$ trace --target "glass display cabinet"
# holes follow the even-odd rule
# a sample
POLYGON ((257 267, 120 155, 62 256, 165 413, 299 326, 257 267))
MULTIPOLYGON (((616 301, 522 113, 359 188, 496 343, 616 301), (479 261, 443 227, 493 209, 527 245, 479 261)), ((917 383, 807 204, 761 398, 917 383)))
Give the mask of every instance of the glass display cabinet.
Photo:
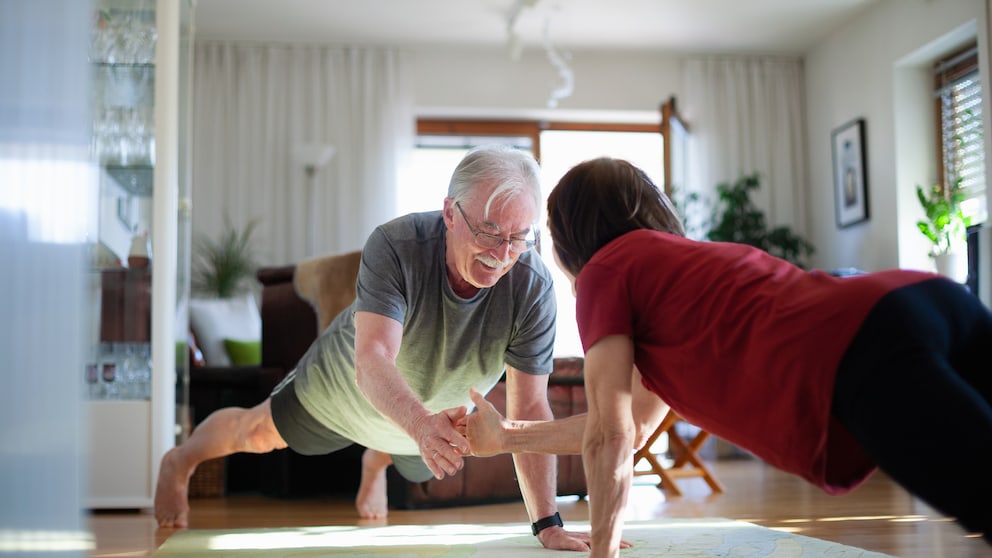
POLYGON ((188 209, 180 212, 181 200, 188 200, 188 183, 180 166, 186 164, 179 124, 189 103, 179 101, 189 75, 192 20, 190 1, 144 0, 97 0, 94 14, 90 58, 93 80, 92 154, 100 168, 98 238, 91 251, 92 337, 83 379, 89 426, 89 508, 143 508, 151 506, 160 456, 188 433, 186 405, 187 356, 185 351, 189 256, 188 209))

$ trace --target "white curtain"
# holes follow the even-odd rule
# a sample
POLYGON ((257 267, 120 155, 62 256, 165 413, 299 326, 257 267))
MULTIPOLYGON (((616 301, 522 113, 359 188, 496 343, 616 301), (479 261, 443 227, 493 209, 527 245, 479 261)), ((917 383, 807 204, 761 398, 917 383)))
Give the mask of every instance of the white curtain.
POLYGON ((716 201, 715 186, 719 183, 732 183, 743 175, 758 172, 761 187, 751 198, 765 211, 771 226, 787 225, 802 233, 806 224, 805 200, 806 180, 805 99, 802 61, 797 59, 701 57, 686 59, 683 69, 685 97, 680 109, 690 128, 688 162, 689 168, 688 189, 716 201))
POLYGON ((396 180, 414 143, 415 120, 408 54, 392 49, 301 46, 267 46, 206 43, 195 46, 194 63, 192 139, 192 226, 194 234, 217 238, 224 226, 225 213, 237 228, 256 220, 254 243, 260 265, 282 265, 305 259, 311 226, 315 232, 312 242, 315 254, 335 253, 361 248, 373 227, 395 216, 396 180), (314 187, 310 195, 304 164, 293 158, 294 147, 304 143, 330 144, 336 152, 314 175, 314 187), (316 221, 310 224, 310 204, 315 206, 316 221))

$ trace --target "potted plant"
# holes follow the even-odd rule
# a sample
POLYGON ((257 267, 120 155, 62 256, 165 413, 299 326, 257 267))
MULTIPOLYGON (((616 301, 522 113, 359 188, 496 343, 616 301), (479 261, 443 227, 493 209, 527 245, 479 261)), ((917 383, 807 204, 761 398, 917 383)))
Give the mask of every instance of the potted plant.
POLYGON ((713 224, 707 235, 708 240, 741 243, 757 247, 775 256, 786 260, 802 268, 806 268, 806 258, 815 252, 814 246, 803 237, 793 232, 789 227, 781 226, 769 229, 764 212, 754 204, 750 198, 751 192, 758 189, 760 185, 758 173, 743 176, 732 184, 722 183, 717 185, 718 200, 713 215, 713 224))
POLYGON ((257 265, 255 260, 251 238, 258 221, 252 220, 240 231, 233 227, 229 219, 225 217, 225 229, 216 241, 204 235, 197 236, 192 266, 191 286, 194 292, 198 294, 223 299, 229 298, 247 291, 246 282, 253 278, 257 265))
POLYGON ((208 366, 228 366, 232 364, 257 364, 260 359, 261 319, 250 280, 254 277, 257 267, 251 238, 256 225, 254 219, 239 231, 225 215, 225 228, 216 240, 201 234, 196 237, 192 265, 191 286, 195 296, 189 302, 190 341, 201 350, 203 359, 208 366))
POLYGON ((918 185, 916 189, 918 199, 926 216, 917 222, 918 229, 931 243, 930 254, 935 260, 938 272, 960 281, 964 280, 967 273, 966 256, 963 252, 966 245, 966 231, 971 219, 963 214, 961 204, 964 199, 964 195, 959 178, 951 183, 948 189, 938 183, 925 189, 918 185))

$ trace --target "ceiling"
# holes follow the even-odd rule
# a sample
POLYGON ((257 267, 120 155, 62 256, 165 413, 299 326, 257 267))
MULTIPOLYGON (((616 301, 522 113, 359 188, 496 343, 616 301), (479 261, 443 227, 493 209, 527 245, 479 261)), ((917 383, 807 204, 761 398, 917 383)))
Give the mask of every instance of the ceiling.
POLYGON ((509 47, 510 14, 518 10, 512 27, 524 47, 543 46, 546 36, 555 47, 573 50, 593 49, 650 50, 673 52, 721 52, 780 54, 802 54, 841 25, 880 0, 197 0, 194 19, 197 39, 270 43, 277 42, 364 45, 495 47, 509 47))

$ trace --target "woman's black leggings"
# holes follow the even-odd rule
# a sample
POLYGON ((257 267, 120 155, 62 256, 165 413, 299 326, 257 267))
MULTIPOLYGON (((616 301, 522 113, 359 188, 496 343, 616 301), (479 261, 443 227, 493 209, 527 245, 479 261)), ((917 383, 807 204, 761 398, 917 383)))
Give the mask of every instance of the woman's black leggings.
POLYGON ((930 280, 902 288, 883 297, 870 312, 839 365, 833 402, 833 415, 843 424, 885 473, 932 507, 956 519, 967 531, 984 533, 986 540, 992 544, 992 312, 961 286, 946 280, 930 280))

